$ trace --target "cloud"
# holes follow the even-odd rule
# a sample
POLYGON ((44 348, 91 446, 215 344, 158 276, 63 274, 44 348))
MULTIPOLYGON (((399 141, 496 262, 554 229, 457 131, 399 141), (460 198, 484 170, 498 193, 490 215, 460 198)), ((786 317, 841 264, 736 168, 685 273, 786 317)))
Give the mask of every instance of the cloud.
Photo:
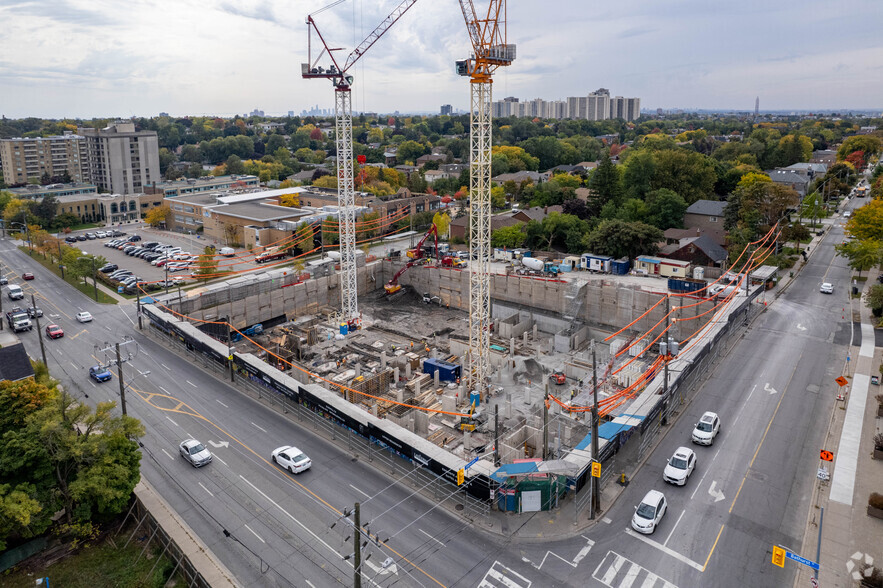
POLYGON ((233 16, 246 18, 273 23, 274 24, 279 24, 273 13, 273 8, 270 2, 262 1, 264 2, 258 2, 251 6, 244 6, 242 2, 235 4, 227 2, 221 3, 218 7, 219 10, 233 16))
POLYGON ((11 0, 0 5, 4 12, 9 13, 6 18, 35 17, 43 18, 63 24, 93 27, 101 27, 115 24, 119 21, 112 16, 112 11, 99 11, 76 6, 74 2, 63 0, 17 1, 11 0))

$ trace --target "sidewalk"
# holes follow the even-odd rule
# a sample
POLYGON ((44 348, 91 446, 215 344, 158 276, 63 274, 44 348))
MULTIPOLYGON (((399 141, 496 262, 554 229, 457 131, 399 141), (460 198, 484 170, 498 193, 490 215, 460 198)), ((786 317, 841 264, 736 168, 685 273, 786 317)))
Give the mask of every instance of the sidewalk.
MULTIPOLYGON (((847 391, 845 402, 836 402, 829 426, 824 449, 834 453, 835 461, 827 466, 832 473, 831 481, 816 481, 812 504, 804 534, 801 555, 813 559, 817 548, 819 528, 821 523, 820 569, 817 585, 824 587, 844 587, 857 585, 860 578, 860 566, 866 563, 880 566, 883 561, 883 521, 867 515, 867 502, 871 491, 883 492, 883 462, 873 460, 873 435, 883 431, 883 419, 877 417, 876 394, 883 394, 883 387, 870 385, 870 375, 879 375, 878 367, 883 359, 883 349, 875 347, 875 326, 877 322, 861 299, 851 299, 851 317, 861 316, 861 345, 852 344, 849 351, 850 361, 847 365, 847 372, 852 374, 851 383, 842 389, 847 391)), ((811 586, 812 570, 800 565, 794 586, 811 586)), ((863 293, 877 282, 878 271, 871 271, 863 287, 863 293)))

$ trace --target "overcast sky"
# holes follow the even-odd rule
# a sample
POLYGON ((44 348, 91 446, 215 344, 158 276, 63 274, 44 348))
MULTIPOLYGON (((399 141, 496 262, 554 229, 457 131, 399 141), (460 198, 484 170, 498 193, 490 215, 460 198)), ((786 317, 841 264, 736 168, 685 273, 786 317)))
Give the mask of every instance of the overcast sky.
MULTIPOLYGON (((519 52, 515 62, 495 75, 494 97, 562 99, 606 87, 615 95, 641 97, 642 108, 727 109, 753 110, 756 95, 762 109, 883 109, 883 0, 617 0, 511 0, 508 4, 508 36, 519 52)), ((13 118, 31 116, 48 118, 176 115, 241 114, 258 108, 273 116, 312 107, 333 108, 333 93, 328 80, 302 80, 299 69, 307 54, 306 16, 331 2, 291 0, 0 0, 0 114, 13 118)), ((455 76, 452 63, 471 51, 457 0, 419 0, 354 67, 353 109, 386 112, 437 112, 441 103, 467 110, 470 96, 466 79, 455 76)), ((331 46, 343 48, 341 60, 398 4, 399 0, 348 0, 313 17, 331 46)), ((488 0, 475 0, 479 12, 488 0)))

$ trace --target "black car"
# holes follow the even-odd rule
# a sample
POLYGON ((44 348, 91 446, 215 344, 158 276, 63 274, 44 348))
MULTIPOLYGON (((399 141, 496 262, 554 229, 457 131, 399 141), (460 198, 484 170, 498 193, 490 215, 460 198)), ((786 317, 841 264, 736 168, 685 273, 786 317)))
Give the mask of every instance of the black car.
POLYGON ((137 242, 142 240, 142 238, 138 235, 136 234, 129 237, 128 241, 131 242, 137 242))
POLYGON ((67 236, 69 237, 65 237, 65 242, 69 244, 74 243, 75 243, 78 241, 77 237, 73 236, 67 236))
POLYGON ((102 273, 108 274, 118 269, 118 265, 116 264, 109 263, 98 270, 102 273))
POLYGON ((86 241, 87 239, 85 235, 79 235, 75 238, 79 241, 86 241))
POLYGON ((41 317, 43 316, 43 312, 41 308, 37 307, 28 307, 27 310, 29 317, 33 318, 37 317, 41 317))

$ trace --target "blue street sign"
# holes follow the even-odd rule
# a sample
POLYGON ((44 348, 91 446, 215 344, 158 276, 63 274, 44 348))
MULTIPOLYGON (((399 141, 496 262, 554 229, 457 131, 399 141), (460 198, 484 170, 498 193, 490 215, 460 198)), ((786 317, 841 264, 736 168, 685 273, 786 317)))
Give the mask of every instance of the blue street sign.
POLYGON ((789 559, 796 561, 801 564, 805 565, 817 571, 820 569, 819 563, 810 560, 800 556, 790 551, 786 551, 785 555, 789 559))
POLYGON ((479 457, 475 457, 468 463, 464 466, 464 470, 468 470, 468 469, 479 461, 479 457))

